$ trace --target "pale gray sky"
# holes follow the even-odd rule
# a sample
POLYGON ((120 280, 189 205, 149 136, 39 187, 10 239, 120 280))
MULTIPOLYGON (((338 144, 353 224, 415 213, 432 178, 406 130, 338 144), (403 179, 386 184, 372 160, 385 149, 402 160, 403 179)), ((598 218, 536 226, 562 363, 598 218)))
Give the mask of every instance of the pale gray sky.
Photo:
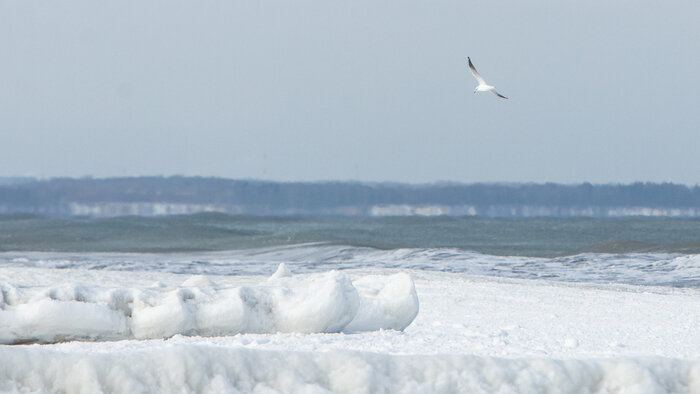
POLYGON ((0 1, 0 176, 18 175, 51 176, 197 175, 280 180, 343 180, 425 182, 439 181, 594 182, 670 181, 689 184, 700 184, 700 1, 676 1, 330 1, 8 1, 0 1), (472 94, 476 83, 466 66, 469 55, 483 76, 510 100, 502 100, 489 93, 472 94))

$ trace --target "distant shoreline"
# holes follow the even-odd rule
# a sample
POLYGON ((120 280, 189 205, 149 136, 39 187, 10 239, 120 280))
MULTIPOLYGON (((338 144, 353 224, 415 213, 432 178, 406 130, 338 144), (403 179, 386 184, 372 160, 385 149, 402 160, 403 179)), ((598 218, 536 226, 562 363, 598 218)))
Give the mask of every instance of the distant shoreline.
POLYGON ((0 177, 0 214, 33 214, 52 217, 76 217, 157 216, 214 212, 238 215, 279 216, 366 217, 407 216, 548 217, 586 217, 595 218, 641 216, 652 217, 700 217, 700 187, 668 183, 592 184, 479 183, 471 184, 447 183, 423 184, 339 182, 281 182, 174 176, 169 177, 85 178, 58 178, 43 180, 25 177, 0 177))

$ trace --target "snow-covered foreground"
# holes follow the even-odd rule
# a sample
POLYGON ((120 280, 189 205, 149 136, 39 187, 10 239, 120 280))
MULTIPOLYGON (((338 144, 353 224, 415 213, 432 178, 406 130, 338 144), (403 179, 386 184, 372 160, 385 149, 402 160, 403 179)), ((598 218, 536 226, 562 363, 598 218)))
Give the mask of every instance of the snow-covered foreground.
MULTIPOLYGON (((242 333, 219 336, 216 331, 201 332, 186 330, 167 339, 133 339, 114 341, 81 341, 46 344, 0 346, 0 391, 143 392, 147 391, 246 392, 543 392, 700 393, 700 291, 693 289, 568 283, 539 280, 502 279, 441 272, 394 270, 354 270, 271 279, 260 276, 232 276, 192 277, 181 274, 3 267, 0 271, 0 283, 10 284, 31 305, 55 293, 53 303, 61 299, 59 289, 83 289, 81 294, 95 297, 93 304, 107 303, 97 295, 117 289, 159 293, 152 305, 165 305, 170 295, 187 288, 194 292, 213 289, 208 298, 186 298, 190 300, 215 300, 217 292, 243 288, 289 296, 278 300, 294 300, 281 309, 309 309, 302 302, 309 297, 327 298, 320 289, 357 289, 357 322, 385 322, 373 327, 332 326, 333 330, 291 329, 284 333, 242 333), (406 272, 414 281, 421 311, 403 331, 378 329, 409 301, 395 302, 406 287, 406 272), (313 288, 314 281, 324 285, 313 288)), ((48 339, 25 324, 23 338, 48 339)), ((199 322, 199 308, 189 309, 190 321, 199 322)), ((17 301, 5 302, 2 312, 17 309, 17 301)), ((325 316, 333 315, 331 306, 318 314, 325 316)), ((5 290, 5 300, 13 297, 5 290)))
POLYGON ((700 388, 700 364, 687 361, 658 358, 642 359, 570 359, 562 360, 537 358, 511 359, 457 355, 399 355, 341 350, 324 352, 262 350, 240 347, 154 343, 139 351, 117 350, 110 352, 79 351, 75 349, 9 348, 0 350, 0 391, 120 392, 127 393, 150 392, 201 392, 205 393, 242 392, 365 393, 399 392, 568 393, 607 392, 636 393, 698 392, 700 388))

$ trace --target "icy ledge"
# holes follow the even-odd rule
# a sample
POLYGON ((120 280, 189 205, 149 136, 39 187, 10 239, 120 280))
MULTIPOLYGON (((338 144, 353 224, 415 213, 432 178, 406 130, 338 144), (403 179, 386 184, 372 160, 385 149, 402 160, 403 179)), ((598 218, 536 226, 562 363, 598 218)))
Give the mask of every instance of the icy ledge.
POLYGON ((265 282, 254 286, 234 287, 220 287, 204 277, 192 277, 177 287, 154 286, 146 288, 107 288, 89 285, 70 284, 42 289, 25 289, 6 284, 0 284, 0 343, 9 344, 37 342, 52 343, 69 340, 102 340, 167 338, 177 334, 207 336, 233 335, 239 333, 264 333, 287 332, 316 333, 372 331, 382 329, 404 330, 417 315, 419 304, 413 281, 408 275, 403 273, 387 276, 367 276, 353 281, 346 275, 338 271, 294 277, 282 264, 277 272, 265 282))
POLYGON ((527 393, 700 393, 700 361, 657 358, 559 359, 539 358, 510 359, 461 355, 398 355, 352 351, 308 352, 260 350, 241 347, 229 348, 201 345, 174 345, 161 341, 143 350, 133 351, 128 349, 106 352, 75 349, 54 350, 45 346, 0 347, 0 392, 83 392, 136 393, 140 392, 227 393, 527 393))

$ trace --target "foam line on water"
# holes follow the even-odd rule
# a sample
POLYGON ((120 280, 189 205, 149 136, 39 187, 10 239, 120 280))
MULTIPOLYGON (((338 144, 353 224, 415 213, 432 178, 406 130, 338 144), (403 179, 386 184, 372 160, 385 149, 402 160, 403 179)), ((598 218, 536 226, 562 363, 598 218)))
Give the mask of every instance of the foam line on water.
POLYGON ((587 253, 570 256, 551 258, 515 256, 496 256, 449 248, 429 249, 405 249, 383 250, 339 245, 304 244, 298 245, 256 249, 187 254, 93 253, 60 253, 32 252, 0 253, 0 266, 16 266, 65 269, 69 268, 116 271, 154 271, 183 274, 228 275, 270 275, 280 263, 285 263, 299 273, 319 272, 337 269, 382 268, 413 269, 528 279, 544 279, 573 282, 614 283, 641 285, 682 287, 700 287, 700 255, 683 255, 659 253, 608 254, 602 253, 587 253))

